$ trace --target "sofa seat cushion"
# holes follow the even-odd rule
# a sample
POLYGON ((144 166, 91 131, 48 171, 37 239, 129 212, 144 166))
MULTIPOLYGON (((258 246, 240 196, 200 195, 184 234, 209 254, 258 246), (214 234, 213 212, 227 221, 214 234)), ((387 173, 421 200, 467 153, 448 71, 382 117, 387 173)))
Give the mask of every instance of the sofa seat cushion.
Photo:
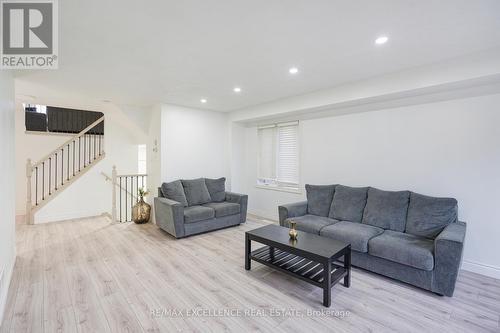
POLYGON ((215 217, 221 217, 231 215, 239 214, 240 212, 240 206, 238 203, 226 202, 213 202, 202 205, 205 207, 209 207, 215 210, 215 217))
POLYGON ((212 201, 207 187, 204 178, 197 178, 199 179, 185 180, 181 180, 184 190, 185 195, 189 206, 194 206, 204 204, 212 201))
POLYGON ((360 188, 337 185, 335 191, 331 205, 329 217, 332 218, 343 221, 358 222, 362 221, 363 212, 366 204, 367 193, 368 187, 360 187, 360 188))
POLYGON ((308 205, 307 210, 308 214, 326 217, 328 216, 334 193, 335 189, 335 185, 312 185, 306 184, 305 186, 308 205))
POLYGON ((198 206, 192 206, 184 208, 184 222, 186 223, 190 223, 197 222, 203 220, 211 219, 215 217, 215 211, 214 209, 210 207, 198 206))
POLYGON ((406 228, 406 232, 414 235, 429 238, 435 238, 448 224, 456 222, 457 218, 457 200, 453 198, 440 198, 427 196, 415 193, 411 193, 406 228))
POLYGON ((178 202, 185 207, 187 207, 188 203, 185 195, 183 186, 180 180, 178 180, 171 182, 167 183, 163 183, 161 186, 161 190, 162 194, 165 198, 173 200, 177 202, 178 202))
POLYGON ((383 233, 384 229, 355 222, 341 221, 326 227, 321 230, 320 235, 351 244, 351 249, 364 253, 368 252, 368 244, 369 240, 383 233))
POLYGON ((285 220, 286 226, 289 227, 289 222, 293 220, 296 222, 296 229, 302 231, 319 235, 321 230, 325 227, 333 224, 339 222, 339 221, 325 217, 314 215, 309 214, 304 216, 289 218, 285 220))
POLYGON ((369 188, 366 207, 365 206, 362 223, 367 224, 385 229, 389 229, 395 231, 404 232, 406 223, 406 219, 408 208, 410 191, 386 191, 373 188, 369 188))
POLYGON ((433 252, 434 246, 434 242, 426 238, 390 230, 386 230, 383 234, 371 239, 369 242, 369 254, 395 262, 427 271, 433 270, 434 266, 434 257, 433 252))

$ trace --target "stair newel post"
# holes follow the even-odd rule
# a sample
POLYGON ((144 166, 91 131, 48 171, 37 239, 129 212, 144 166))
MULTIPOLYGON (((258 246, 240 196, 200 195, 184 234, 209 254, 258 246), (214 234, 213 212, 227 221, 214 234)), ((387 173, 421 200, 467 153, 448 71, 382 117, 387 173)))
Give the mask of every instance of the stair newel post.
POLYGON ((114 224, 117 220, 116 203, 116 195, 117 179, 117 175, 116 166, 113 166, 112 175, 112 220, 114 224))
POLYGON ((25 219, 27 224, 31 224, 33 223, 32 218, 32 192, 31 188, 32 180, 33 167, 32 164, 31 159, 27 159, 26 167, 27 187, 27 192, 26 211, 26 215, 25 219))

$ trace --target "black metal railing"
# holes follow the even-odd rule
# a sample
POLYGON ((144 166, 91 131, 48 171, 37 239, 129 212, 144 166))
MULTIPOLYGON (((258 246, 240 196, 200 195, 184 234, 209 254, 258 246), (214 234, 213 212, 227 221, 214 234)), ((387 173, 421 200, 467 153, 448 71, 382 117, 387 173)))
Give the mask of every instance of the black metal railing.
POLYGON ((114 191, 114 195, 113 202, 116 203, 116 207, 113 211, 116 215, 114 220, 121 222, 128 222, 132 221, 132 208, 139 201, 138 194, 140 188, 145 189, 147 186, 147 174, 138 174, 134 175, 117 175, 115 180, 118 192, 114 191))
MULTIPOLYGON (((49 132, 72 133, 79 133, 97 120, 103 117, 103 113, 100 112, 71 109, 48 106, 47 109, 47 123, 49 132)), ((88 134, 97 134, 104 135, 104 123, 99 123, 90 130, 88 134)))
POLYGON ((27 218, 29 223, 32 223, 32 213, 48 201, 48 198, 67 185, 85 169, 104 156, 104 134, 95 134, 97 126, 101 126, 104 122, 104 117, 101 117, 71 139, 67 141, 33 165, 29 159, 27 165, 27 218))
MULTIPOLYGON (((25 124, 27 132, 28 131, 66 133, 77 134, 99 119, 103 117, 103 113, 101 112, 71 109, 58 107, 48 106, 47 105, 45 113, 37 112, 36 108, 29 105, 25 109, 25 124)), ((104 135, 104 123, 102 122, 92 128, 89 134, 104 135)))

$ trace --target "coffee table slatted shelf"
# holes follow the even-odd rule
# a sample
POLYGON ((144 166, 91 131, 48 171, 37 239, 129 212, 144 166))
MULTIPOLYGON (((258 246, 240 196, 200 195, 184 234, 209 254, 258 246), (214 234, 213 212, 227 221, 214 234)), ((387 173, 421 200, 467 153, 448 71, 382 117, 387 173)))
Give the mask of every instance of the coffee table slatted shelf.
MULTIPOLYGON (((251 259, 265 265, 282 272, 293 275, 295 277, 317 286, 319 287, 323 287, 324 275, 324 266, 320 263, 283 251, 279 249, 268 246, 265 246, 251 252, 251 259)), ((331 278, 332 286, 338 282, 348 274, 347 270, 342 266, 332 263, 331 278)))
POLYGON ((343 278, 345 287, 350 288, 351 254, 351 245, 326 237, 305 232, 299 232, 298 239, 291 240, 288 228, 271 224, 266 226, 245 232, 245 269, 250 271, 252 260, 299 279, 323 289, 323 305, 328 308, 331 304, 331 288, 343 278), (264 246, 252 251, 252 241, 264 246), (340 257, 343 257, 343 263, 338 264, 340 257))

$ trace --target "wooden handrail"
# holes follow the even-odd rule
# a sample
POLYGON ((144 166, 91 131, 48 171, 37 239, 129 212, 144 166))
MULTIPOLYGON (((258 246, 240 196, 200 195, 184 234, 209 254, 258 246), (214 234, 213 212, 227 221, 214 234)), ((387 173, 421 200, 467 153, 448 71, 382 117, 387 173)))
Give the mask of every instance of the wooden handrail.
MULTIPOLYGON (((114 179, 104 172, 101 172, 101 174, 105 179, 107 181, 114 181, 112 180, 114 179)), ((130 191, 121 188, 121 190, 127 193, 133 197, 135 199, 139 198, 135 195, 130 191)), ((134 175, 132 176, 142 177, 142 176, 146 177, 148 175, 144 174, 140 174, 138 175, 134 175)), ((118 175, 115 177, 132 177, 131 175, 125 176, 118 176, 118 175)), ((113 184, 118 187, 120 186, 117 184, 113 184)))
POLYGON ((99 124, 104 121, 105 116, 102 116, 102 117, 95 121, 95 122, 88 126, 79 133, 68 140, 61 145, 57 148, 34 164, 33 163, 33 168, 39 166, 45 161, 51 157, 57 152, 65 147, 69 144, 86 134, 86 133, 99 124))
POLYGON ((25 219, 27 224, 33 224, 33 217, 31 212, 32 210, 32 196, 31 183, 31 179, 33 171, 32 166, 31 159, 28 158, 27 161, 26 168, 27 186, 27 190, 26 195, 27 193, 26 212, 26 217, 25 219))
POLYGON ((117 177, 147 177, 147 174, 129 174, 127 175, 117 175, 117 177))
POLYGON ((112 181, 112 177, 108 176, 105 172, 101 172, 101 174, 104 178, 105 176, 106 181, 112 181))

